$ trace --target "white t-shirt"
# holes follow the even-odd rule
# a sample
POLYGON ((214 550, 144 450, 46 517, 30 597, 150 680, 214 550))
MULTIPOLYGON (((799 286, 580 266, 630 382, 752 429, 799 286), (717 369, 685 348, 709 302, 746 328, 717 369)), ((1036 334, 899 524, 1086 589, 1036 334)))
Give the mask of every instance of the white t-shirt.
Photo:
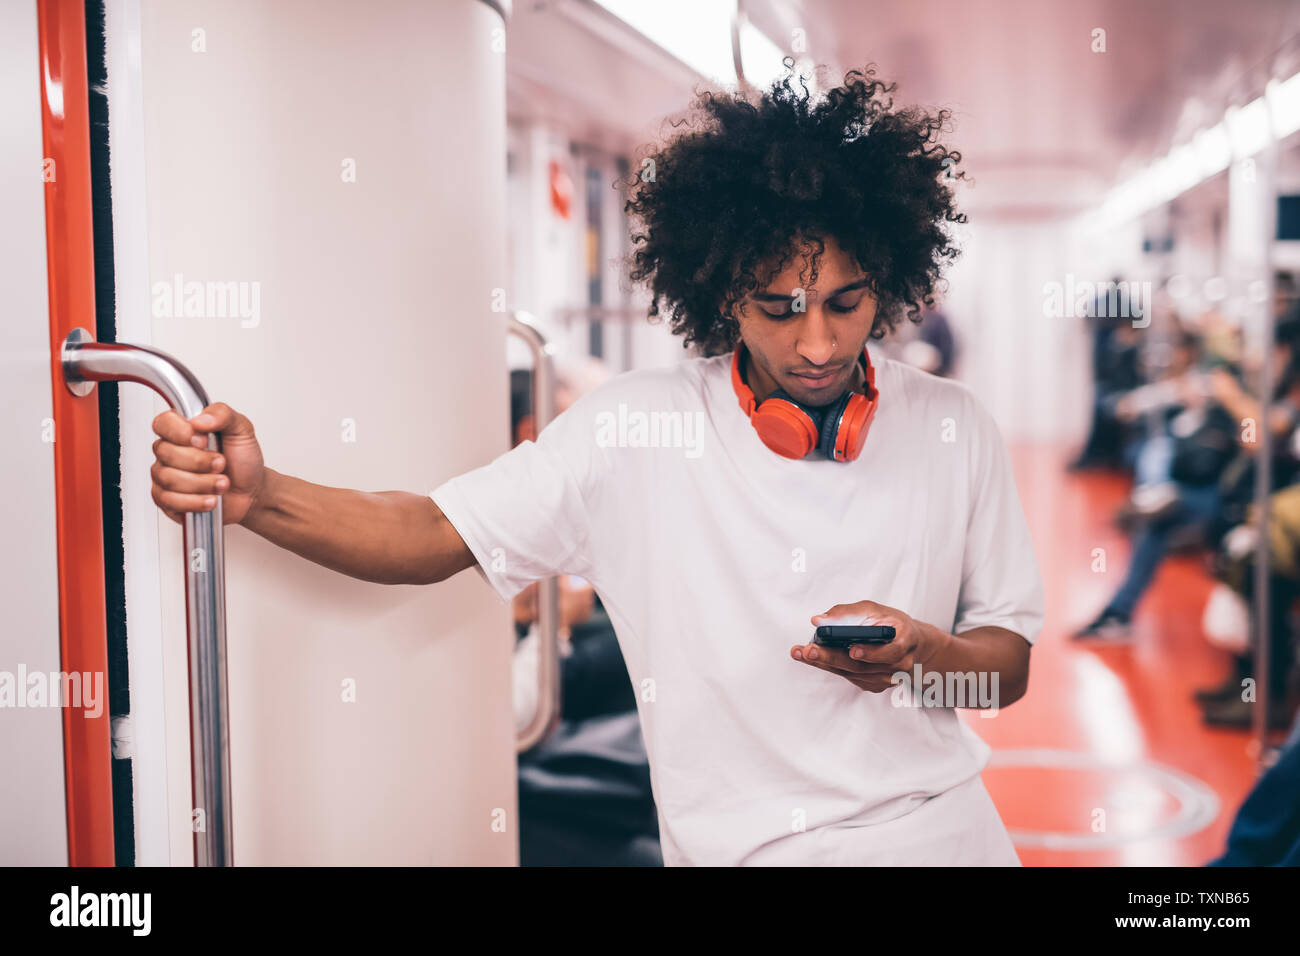
POLYGON ((785 460, 765 447, 740 407, 730 382, 730 354, 616 376, 581 398, 542 431, 489 464, 447 481, 430 494, 471 550, 485 579, 504 601, 534 581, 569 572, 591 581, 611 618, 633 684, 650 765, 665 865, 898 862, 900 846, 915 863, 1015 863, 1009 840, 978 777, 991 750, 949 707, 896 706, 896 694, 864 692, 843 678, 790 658, 791 645, 812 641, 810 617, 841 603, 874 600, 952 633, 992 624, 1036 640, 1045 615, 1041 578, 1005 447, 995 423, 967 387, 880 356, 872 349, 880 406, 857 461, 785 460), (948 831, 934 825, 942 804, 948 831), (914 811, 941 795, 929 812, 914 811))

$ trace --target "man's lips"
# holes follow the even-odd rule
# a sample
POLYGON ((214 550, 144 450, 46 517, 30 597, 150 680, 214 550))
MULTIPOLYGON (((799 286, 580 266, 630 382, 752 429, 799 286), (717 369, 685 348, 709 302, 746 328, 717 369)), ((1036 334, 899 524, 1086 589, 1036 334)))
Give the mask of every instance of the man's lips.
POLYGON ((798 380, 805 385, 811 387, 821 387, 829 384, 842 373, 844 366, 840 366, 817 374, 813 374, 793 372, 791 374, 798 380))

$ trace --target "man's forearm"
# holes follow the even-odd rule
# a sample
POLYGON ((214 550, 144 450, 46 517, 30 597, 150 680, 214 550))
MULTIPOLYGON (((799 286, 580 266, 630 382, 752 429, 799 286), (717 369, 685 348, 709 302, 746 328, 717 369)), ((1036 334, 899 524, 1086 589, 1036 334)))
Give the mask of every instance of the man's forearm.
POLYGON ((922 674, 933 671, 947 674, 998 675, 996 699, 980 706, 1005 707, 1019 699, 1027 689, 1030 645, 1023 637, 1007 629, 998 627, 977 627, 954 636, 922 621, 914 621, 916 625, 926 631, 927 642, 936 649, 922 664, 922 674))
POLYGON ((473 563, 470 555, 433 501, 428 497, 400 491, 370 493, 318 485, 267 469, 265 482, 242 525, 275 544, 323 566, 361 580, 386 584, 423 584, 442 580, 473 563))

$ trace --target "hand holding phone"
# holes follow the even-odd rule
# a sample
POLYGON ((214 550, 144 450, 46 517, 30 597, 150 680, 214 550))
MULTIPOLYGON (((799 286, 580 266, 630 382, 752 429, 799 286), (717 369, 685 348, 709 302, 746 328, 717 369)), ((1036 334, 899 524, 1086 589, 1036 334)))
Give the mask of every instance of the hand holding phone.
POLYGON ((847 648, 858 644, 881 645, 891 643, 896 635, 895 627, 887 625, 823 625, 816 628, 814 634, 814 643, 821 646, 837 648, 847 648))
POLYGON ((845 679, 862 691, 882 693, 896 686, 895 676, 898 671, 909 672, 916 660, 927 660, 935 655, 944 638, 938 629, 921 625, 903 611, 871 600, 835 604, 824 612, 812 615, 809 622, 814 629, 813 641, 790 649, 792 659, 845 679))

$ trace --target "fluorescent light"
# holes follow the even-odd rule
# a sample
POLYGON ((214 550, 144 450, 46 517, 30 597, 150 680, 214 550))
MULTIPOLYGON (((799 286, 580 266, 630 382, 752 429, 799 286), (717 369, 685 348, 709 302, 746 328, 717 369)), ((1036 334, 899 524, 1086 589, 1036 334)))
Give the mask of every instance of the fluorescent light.
POLYGON ((1300 72, 1285 81, 1268 81, 1264 95, 1239 108, 1228 108, 1222 122, 1196 133, 1191 142, 1175 148, 1140 171, 1126 178, 1111 189, 1095 214, 1087 217, 1089 222, 1101 228, 1113 227, 1158 206, 1227 168, 1234 159, 1245 159, 1258 153, 1268 146, 1271 136, 1279 140, 1300 129, 1300 72))
POLYGON ((722 85, 735 86, 737 82, 731 40, 731 26, 737 11, 737 0, 595 0, 596 3, 700 74, 722 85))
POLYGON ((1271 131, 1267 104, 1264 97, 1259 97, 1240 108, 1229 108, 1226 115, 1226 121, 1234 158, 1243 159, 1252 156, 1265 148, 1268 143, 1271 131))
POLYGON ((760 89, 770 87, 772 83, 785 76, 787 70, 782 61, 788 54, 754 25, 746 20, 741 25, 739 33, 742 67, 747 81, 760 89))
POLYGON ((1198 154, 1193 144, 1187 143, 1175 149, 1168 155, 1163 173, 1167 178, 1171 195, 1175 196, 1193 187, 1202 180, 1198 154))
POLYGON ((1192 140, 1200 163, 1201 179, 1208 178, 1227 168, 1231 161, 1231 146, 1225 126, 1222 122, 1209 129, 1199 131, 1192 140))
POLYGON ((1273 125, 1274 137, 1281 139, 1300 129, 1300 72, 1283 82, 1271 81, 1266 85, 1265 97, 1268 102, 1273 125))

